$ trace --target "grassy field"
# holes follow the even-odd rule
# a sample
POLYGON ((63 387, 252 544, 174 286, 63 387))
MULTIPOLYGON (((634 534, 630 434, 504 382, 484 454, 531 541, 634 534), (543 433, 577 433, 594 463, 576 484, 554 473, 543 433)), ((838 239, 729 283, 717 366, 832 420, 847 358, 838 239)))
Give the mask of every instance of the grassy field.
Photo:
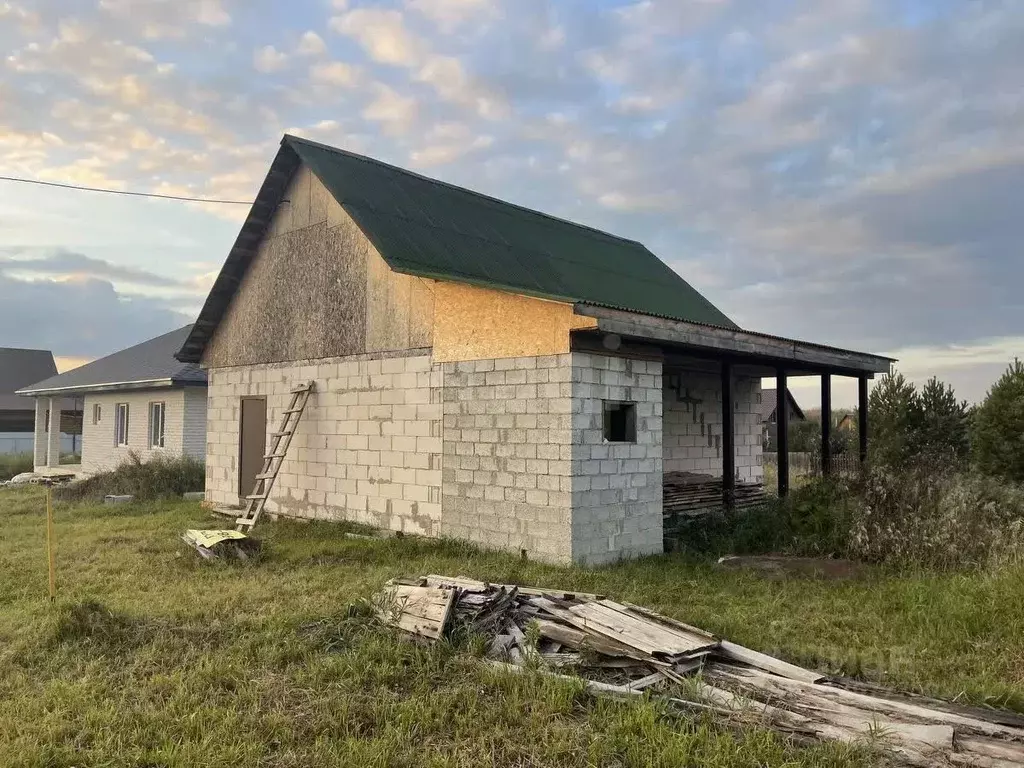
POLYGON ((839 582, 797 579, 777 582, 721 571, 678 555, 594 570, 550 567, 454 544, 404 539, 347 539, 339 525, 266 524, 267 555, 255 564, 203 564, 175 538, 183 528, 218 526, 198 504, 174 503, 108 507, 61 507, 57 510, 59 594, 53 606, 46 598, 44 506, 40 489, 0 490, 0 752, 4 766, 477 766, 860 766, 878 759, 862 750, 832 744, 800 749, 767 731, 734 732, 719 722, 668 717, 653 700, 626 704, 589 697, 577 685, 489 671, 462 648, 416 648, 372 626, 362 602, 390 576, 433 572, 600 592, 649 606, 752 647, 802 663, 964 701, 1024 707, 1024 568, 989 574, 904 575, 876 572, 861 581, 839 582))

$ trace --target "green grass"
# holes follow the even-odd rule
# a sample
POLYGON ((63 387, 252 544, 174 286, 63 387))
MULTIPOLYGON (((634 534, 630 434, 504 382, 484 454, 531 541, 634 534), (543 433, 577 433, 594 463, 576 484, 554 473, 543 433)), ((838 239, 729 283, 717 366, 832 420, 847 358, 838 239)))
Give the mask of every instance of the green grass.
POLYGON ((169 502, 119 506, 58 506, 58 599, 52 606, 46 598, 44 506, 41 488, 0 490, 0 752, 4 766, 413 766, 858 766, 871 762, 864 750, 837 745, 797 747, 767 730, 733 731, 721 722, 670 717, 653 701, 622 703, 590 697, 574 684, 490 671, 462 648, 413 646, 373 626, 361 604, 390 576, 433 572, 600 592, 643 604, 789 660, 893 683, 910 690, 1024 709, 1024 570, 986 574, 901 575, 877 571, 861 582, 763 581, 678 556, 654 558, 598 570, 546 566, 445 541, 348 539, 339 525, 278 523, 261 526, 267 554, 256 564, 201 564, 176 538, 183 528, 222 526, 196 504, 169 502))
POLYGON ((20 473, 33 471, 33 457, 31 452, 20 453, 0 454, 0 481, 8 480, 20 473))

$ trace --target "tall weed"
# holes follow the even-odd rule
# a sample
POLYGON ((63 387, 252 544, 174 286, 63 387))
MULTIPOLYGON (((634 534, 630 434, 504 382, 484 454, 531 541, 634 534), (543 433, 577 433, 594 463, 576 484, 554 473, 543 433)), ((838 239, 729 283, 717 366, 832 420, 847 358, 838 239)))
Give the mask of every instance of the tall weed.
POLYGON ((203 462, 190 457, 159 457, 144 462, 138 454, 133 452, 112 471, 100 473, 76 482, 55 488, 55 498, 66 501, 96 501, 107 495, 133 495, 137 501, 146 501, 179 496, 186 492, 203 491, 205 484, 205 466, 203 462))

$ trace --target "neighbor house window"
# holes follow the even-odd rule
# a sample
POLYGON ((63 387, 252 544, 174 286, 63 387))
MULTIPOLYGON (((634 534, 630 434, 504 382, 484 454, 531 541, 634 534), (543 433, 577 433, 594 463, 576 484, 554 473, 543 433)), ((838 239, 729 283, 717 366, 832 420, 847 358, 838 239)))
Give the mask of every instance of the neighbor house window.
POLYGON ((93 405, 92 414, 92 422, 94 425, 100 423, 101 419, 101 405, 97 403, 93 405))
POLYGON ((153 402, 149 404, 150 436, 150 447, 164 447, 165 411, 165 403, 161 402, 153 402))
POLYGON ((605 441, 612 442, 636 442, 637 437, 636 426, 636 404, 632 402, 625 402, 603 401, 603 436, 605 441))
POLYGON ((116 446, 128 446, 129 413, 129 407, 127 403, 117 403, 116 408, 115 437, 116 446))

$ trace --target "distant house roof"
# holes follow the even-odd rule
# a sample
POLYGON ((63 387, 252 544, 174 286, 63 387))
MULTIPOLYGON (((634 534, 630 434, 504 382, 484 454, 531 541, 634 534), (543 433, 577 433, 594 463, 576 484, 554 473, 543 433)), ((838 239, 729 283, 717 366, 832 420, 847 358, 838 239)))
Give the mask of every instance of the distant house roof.
POLYGON ((20 410, 31 409, 32 404, 15 394, 18 389, 56 374, 57 370, 53 356, 50 350, 10 348, 0 348, 0 410, 20 410))
POLYGON ((38 395, 55 393, 72 394, 83 392, 170 386, 206 385, 206 372, 197 366, 180 362, 173 358, 193 327, 189 325, 118 352, 62 374, 42 380, 18 390, 21 395, 38 395))
POLYGON ((599 306, 737 330, 738 326, 641 243, 554 217, 332 147, 286 135, 246 221, 178 359, 198 363, 205 346, 223 316, 296 169, 304 162, 346 211, 394 271, 418 276, 467 283, 530 296, 599 306))
MULTIPOLYGON (((762 423, 768 422, 777 407, 777 389, 762 389, 761 396, 761 403, 756 407, 762 423)), ((790 420, 805 420, 805 416, 802 410, 797 403, 788 388, 786 392, 789 399, 790 420)))

